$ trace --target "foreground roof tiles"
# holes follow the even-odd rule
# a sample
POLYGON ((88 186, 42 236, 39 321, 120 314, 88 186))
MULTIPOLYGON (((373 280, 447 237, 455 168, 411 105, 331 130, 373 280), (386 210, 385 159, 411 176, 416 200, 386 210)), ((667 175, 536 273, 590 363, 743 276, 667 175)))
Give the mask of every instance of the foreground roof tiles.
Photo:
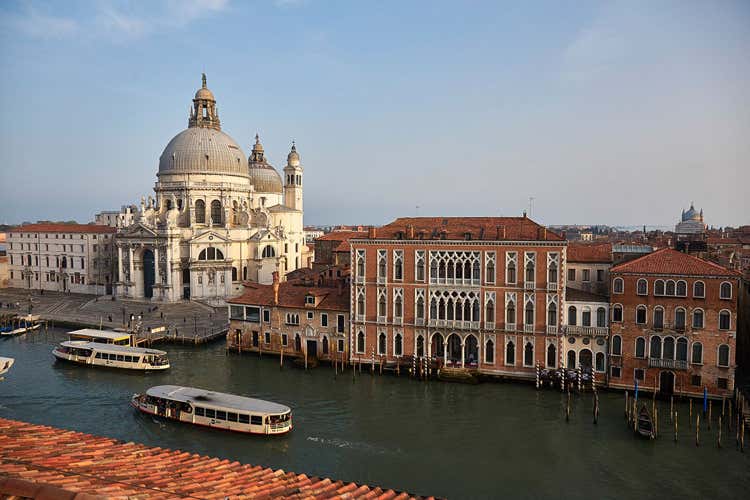
MULTIPOLYGON (((286 282, 279 283, 279 295, 278 306, 289 308, 306 308, 305 297, 311 295, 318 299, 313 309, 348 311, 350 306, 349 301, 349 286, 335 287, 323 287, 309 286, 299 283, 286 282)), ((266 306, 270 307, 274 305, 274 298, 273 285, 265 285, 253 283, 246 283, 242 294, 226 301, 231 304, 237 304, 266 306)))
POLYGON ((610 270, 614 273, 659 274, 704 276, 716 276, 739 277, 740 273, 730 270, 712 262, 668 248, 664 248, 657 251, 616 266, 610 270))
POLYGON ((153 447, 44 426, 0 418, 0 497, 79 499, 110 498, 164 499, 171 498, 289 498, 293 499, 352 498, 404 499, 416 497, 405 493, 271 469, 175 450, 153 447))
POLYGON ((613 261, 612 250, 612 243, 569 243, 567 253, 567 258, 568 262, 588 263, 610 263, 613 261))
POLYGON ((104 225, 92 224, 73 224, 51 223, 36 223, 34 224, 28 224, 16 227, 9 231, 13 233, 116 233, 116 228, 104 225))

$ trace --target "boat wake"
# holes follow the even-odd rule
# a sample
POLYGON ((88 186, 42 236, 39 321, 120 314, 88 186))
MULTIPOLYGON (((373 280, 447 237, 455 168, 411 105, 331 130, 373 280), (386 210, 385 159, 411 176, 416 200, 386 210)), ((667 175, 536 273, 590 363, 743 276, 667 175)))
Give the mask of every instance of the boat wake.
POLYGON ((374 446, 370 444, 362 442, 352 442, 335 438, 326 438, 314 436, 307 436, 307 441, 318 443, 325 446, 363 451, 374 454, 384 455, 389 454, 399 454, 403 451, 399 448, 390 449, 382 447, 374 446))

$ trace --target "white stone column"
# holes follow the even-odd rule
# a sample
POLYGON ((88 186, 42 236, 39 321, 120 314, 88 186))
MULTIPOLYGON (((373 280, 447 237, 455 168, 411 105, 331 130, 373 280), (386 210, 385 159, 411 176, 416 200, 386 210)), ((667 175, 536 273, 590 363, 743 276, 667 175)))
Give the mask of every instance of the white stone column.
POLYGON ((129 255, 129 279, 132 284, 134 281, 134 263, 133 246, 129 245, 128 249, 129 255))
POLYGON ((154 251, 154 268, 155 280, 156 284, 161 284, 159 268, 159 251, 158 244, 156 244, 155 243, 153 253, 154 251))
POLYGON ((463 339, 461 343, 461 367, 464 368, 465 366, 465 339, 463 339))
POLYGON ((172 282, 172 264, 171 245, 168 241, 166 248, 166 262, 167 282, 167 286, 171 288, 172 282))
POLYGON ((122 258, 122 246, 119 245, 117 246, 118 250, 118 273, 117 277, 118 281, 123 281, 122 279, 124 272, 122 258))

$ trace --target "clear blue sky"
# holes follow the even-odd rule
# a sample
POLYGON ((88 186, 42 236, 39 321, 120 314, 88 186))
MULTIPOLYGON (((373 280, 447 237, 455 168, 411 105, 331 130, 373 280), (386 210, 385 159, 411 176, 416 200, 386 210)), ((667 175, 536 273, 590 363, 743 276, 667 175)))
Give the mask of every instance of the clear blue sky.
POLYGON ((275 167, 282 168, 292 138, 296 139, 305 169, 305 223, 384 223, 398 216, 425 215, 519 215, 534 196, 533 217, 544 223, 673 224, 692 199, 704 209, 709 225, 750 224, 750 1, 545 2, 284 0, 270 1, 205 0, 143 1, 83 0, 78 1, 5 1, 0 4, 0 106, 0 223, 44 218, 90 220, 95 212, 131 203, 152 192, 160 153, 171 137, 187 126, 188 107, 204 70, 218 102, 223 128, 248 151, 257 130, 275 167))

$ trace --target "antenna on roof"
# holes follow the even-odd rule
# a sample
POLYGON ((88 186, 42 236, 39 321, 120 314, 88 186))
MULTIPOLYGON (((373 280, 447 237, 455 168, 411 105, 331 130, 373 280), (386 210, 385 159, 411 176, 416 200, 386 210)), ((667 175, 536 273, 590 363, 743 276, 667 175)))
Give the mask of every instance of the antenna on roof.
POLYGON ((528 215, 531 219, 532 214, 533 204, 535 197, 531 196, 529 198, 529 204, 528 215))
POLYGON ((415 216, 418 217, 419 217, 419 211, 420 207, 421 206, 417 205, 415 207, 415 216))

